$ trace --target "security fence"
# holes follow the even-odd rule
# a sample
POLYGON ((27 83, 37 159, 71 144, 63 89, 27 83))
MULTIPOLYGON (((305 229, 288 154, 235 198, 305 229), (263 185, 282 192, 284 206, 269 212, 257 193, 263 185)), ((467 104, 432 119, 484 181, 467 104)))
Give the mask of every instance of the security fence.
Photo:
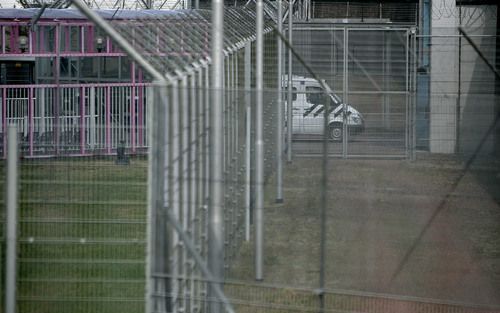
MULTIPOLYGON (((348 27, 337 24, 304 23, 297 25, 293 32, 293 46, 316 73, 325 80, 335 95, 331 105, 343 107, 333 111, 335 115, 329 119, 328 124, 331 138, 334 142, 328 144, 329 154, 346 157, 354 156, 377 157, 409 157, 412 149, 412 117, 413 105, 411 93, 413 81, 410 72, 415 61, 413 50, 412 28, 394 27, 388 28, 375 25, 368 27, 348 27)), ((306 79, 311 76, 299 62, 294 62, 293 74, 305 78, 297 78, 293 89, 299 88, 294 94, 293 141, 292 151, 298 155, 322 155, 321 139, 322 133, 322 105, 310 110, 315 103, 314 95, 322 91, 318 84, 306 79)))
MULTIPOLYGON (((450 61, 456 35, 436 36, 432 45, 406 27, 382 28, 378 26, 357 28, 326 24, 300 24, 292 29, 292 43, 280 37, 286 48, 280 53, 274 4, 266 4, 261 35, 264 48, 257 42, 255 6, 226 9, 219 85, 214 87, 214 72, 217 61, 211 56, 214 28, 209 11, 186 11, 129 21, 112 21, 114 27, 162 78, 149 71, 148 84, 2 86, 2 127, 16 123, 21 146, 19 217, 17 303, 19 312, 273 312, 474 312, 499 312, 497 295, 498 227, 498 158, 477 164, 477 150, 492 152, 499 147, 490 131, 498 119, 490 113, 497 107, 491 75, 463 40, 461 57, 450 61), (439 70, 440 58, 460 67, 459 81, 439 70), (480 89, 484 115, 468 115, 480 89), (421 80, 424 74, 436 80, 427 96, 421 80), (284 177, 278 176, 282 152, 289 154, 284 177), (439 82, 460 89, 437 93, 439 82), (425 68, 426 54, 433 54, 433 71, 425 68), (469 138, 456 129, 473 129, 474 138, 469 138), (454 94, 467 103, 454 107, 454 94), (463 161, 454 157, 457 153, 474 156, 463 161), (379 159, 392 158, 403 159, 416 157, 416 162, 379 159), (426 150, 439 156, 435 163, 426 150), (283 70, 290 59, 292 71, 283 70), (449 120, 462 122, 459 128, 449 120), (471 119, 475 127, 465 127, 471 119)), ((494 55, 493 36, 470 36, 481 41, 491 60, 494 55)), ((5 251, 3 243, 0 247, 2 270, 5 251)))
MULTIPOLYGON (((251 203, 255 203, 255 173, 251 172, 257 161, 255 143, 256 112, 250 102, 258 96, 254 88, 244 88, 252 85, 251 66, 255 58, 255 49, 249 44, 243 48, 227 54, 224 61, 222 100, 223 154, 213 156, 210 151, 210 113, 214 105, 211 99, 210 76, 210 66, 200 66, 185 75, 170 81, 166 86, 155 86, 154 114, 155 120, 153 134, 154 141, 158 146, 153 146, 151 165, 154 174, 150 201, 156 204, 150 213, 152 240, 149 252, 151 270, 151 312, 174 312, 179 311, 194 312, 206 310, 210 304, 222 301, 209 291, 209 286, 201 269, 191 250, 171 224, 176 223, 192 242, 194 248, 203 260, 209 260, 209 251, 214 248, 214 239, 210 233, 210 191, 214 181, 211 175, 210 157, 222 158, 223 183, 222 221, 224 253, 220 261, 226 276, 230 272, 244 240, 249 240, 251 212, 251 203), (170 247, 166 252, 163 247, 170 247)), ((263 154, 264 177, 268 178, 273 174, 276 162, 276 149, 274 143, 276 136, 276 91, 264 91, 263 116, 264 149, 263 154)), ((265 61, 268 72, 266 88, 275 87, 278 78, 273 70, 275 59, 272 40, 274 35, 270 34, 264 37, 271 45, 266 50, 265 61)))

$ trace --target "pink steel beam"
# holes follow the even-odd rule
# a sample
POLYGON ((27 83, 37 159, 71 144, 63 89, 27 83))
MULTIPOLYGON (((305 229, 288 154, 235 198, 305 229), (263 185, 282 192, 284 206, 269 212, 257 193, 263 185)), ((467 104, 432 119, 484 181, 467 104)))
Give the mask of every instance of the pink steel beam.
POLYGON ((33 85, 29 84, 9 85, 0 85, 0 89, 17 88, 36 88, 34 89, 41 88, 69 88, 92 87, 133 87, 148 86, 152 86, 152 83, 133 83, 135 84, 129 83, 74 83, 70 84, 39 84, 33 85))

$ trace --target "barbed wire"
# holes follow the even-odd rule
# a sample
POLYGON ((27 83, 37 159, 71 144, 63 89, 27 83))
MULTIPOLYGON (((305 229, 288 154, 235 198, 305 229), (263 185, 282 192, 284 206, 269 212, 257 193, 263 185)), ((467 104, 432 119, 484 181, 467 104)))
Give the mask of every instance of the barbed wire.
POLYGON ((454 18, 461 19, 461 26, 480 26, 486 24, 488 20, 497 18, 497 5, 466 6, 459 6, 455 5, 455 1, 452 2, 448 0, 432 0, 431 15, 432 20, 438 20, 450 18, 454 18))

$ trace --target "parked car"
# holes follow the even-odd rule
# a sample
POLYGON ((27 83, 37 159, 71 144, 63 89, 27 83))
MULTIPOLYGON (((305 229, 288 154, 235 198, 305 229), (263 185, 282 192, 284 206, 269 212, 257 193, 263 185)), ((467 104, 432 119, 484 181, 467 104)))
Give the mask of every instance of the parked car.
MULTIPOLYGON (((292 93, 293 97, 292 108, 292 134, 301 134, 316 135, 323 134, 324 130, 325 103, 329 100, 328 129, 328 133, 330 138, 335 141, 342 141, 345 122, 350 134, 364 131, 364 120, 362 114, 350 105, 343 103, 340 97, 333 93, 326 96, 318 81, 312 78, 297 76, 293 76, 292 83, 292 93)), ((283 83, 283 87, 287 87, 288 81, 284 75, 283 83)))

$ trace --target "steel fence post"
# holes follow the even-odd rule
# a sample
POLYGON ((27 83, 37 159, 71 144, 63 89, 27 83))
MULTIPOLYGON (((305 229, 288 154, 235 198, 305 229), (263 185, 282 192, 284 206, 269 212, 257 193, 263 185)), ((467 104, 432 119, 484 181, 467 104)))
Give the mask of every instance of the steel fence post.
MULTIPOLYGON (((292 51, 289 47, 288 52, 288 79, 287 90, 288 94, 287 99, 287 161, 290 162, 292 161, 292 138, 293 116, 293 98, 292 91, 293 87, 292 66, 292 51)), ((288 42, 290 46, 292 45, 293 41, 292 42, 293 37, 292 33, 293 25, 293 1, 289 0, 288 19, 288 42)))
POLYGON ((5 291, 5 313, 17 313, 16 305, 17 283, 17 243, 18 221, 18 208, 17 204, 18 198, 18 150, 17 125, 12 124, 8 126, 7 172, 6 180, 6 244, 5 291))
POLYGON ((346 117, 348 98, 349 94, 348 90, 349 86, 348 82, 349 72, 348 64, 349 60, 349 50, 348 41, 349 31, 345 26, 343 35, 344 35, 344 55, 343 63, 344 61, 343 68, 343 105, 343 125, 342 156, 343 158, 347 158, 347 148, 348 150, 347 142, 347 137, 348 139, 347 132, 346 117))
POLYGON ((263 214, 264 198, 264 153, 263 130, 263 41, 263 7, 262 0, 257 0, 256 5, 256 115, 255 113, 256 121, 256 157, 255 166, 256 170, 255 185, 256 200, 255 209, 255 276, 256 280, 263 280, 263 276, 264 228, 264 218, 263 214))
MULTIPOLYGON (((185 232, 189 233, 190 215, 190 182, 191 152, 189 140, 190 136, 190 122, 189 117, 190 105, 188 95, 188 76, 184 75, 180 81, 180 86, 181 104, 179 110, 181 116, 180 121, 181 139, 180 150, 181 172, 179 179, 181 181, 180 188, 181 214, 177 217, 182 223, 182 227, 185 232)), ((181 268, 179 281, 181 282, 180 299, 182 305, 180 309, 186 310, 188 302, 188 263, 188 251, 184 248, 182 248, 181 262, 179 264, 181 268)))
MULTIPOLYGON (((277 46, 278 62, 277 77, 278 75, 277 89, 278 93, 277 98, 277 119, 276 150, 277 165, 276 172, 277 187, 276 198, 276 203, 282 203, 283 201, 283 155, 283 114, 282 91, 282 45, 281 38, 277 35, 277 46)), ((278 30, 281 34, 282 30, 282 0, 277 0, 278 12, 278 30)))
MULTIPOLYGON (((223 159, 224 155, 223 138, 223 99, 222 95, 223 81, 223 41, 224 31, 223 27, 224 23, 224 4, 222 0, 212 0, 212 99, 210 117, 211 132, 210 135, 210 168, 211 172, 210 183, 210 195, 209 220, 208 241, 209 247, 208 251, 209 269, 216 281, 223 282, 224 266, 224 222, 223 199, 224 182, 223 179, 223 159)), ((221 311, 221 304, 214 301, 210 305, 210 313, 216 313, 221 311)), ((214 288, 210 287, 208 297, 215 299, 216 295, 214 288)))
MULTIPOLYGON (((181 108, 179 96, 179 83, 177 79, 171 82, 171 95, 172 99, 171 106, 171 116, 169 119, 171 128, 170 147, 171 158, 168 164, 171 170, 170 172, 168 185, 169 189, 169 201, 170 205, 169 208, 177 219, 181 220, 182 206, 181 190, 182 186, 180 180, 182 174, 181 161, 182 157, 181 152, 182 138, 181 108)), ((181 276, 180 272, 182 269, 182 250, 178 233, 174 232, 172 236, 172 257, 173 263, 171 271, 172 279, 172 312, 179 311, 178 302, 180 284, 176 279, 181 276)))
POLYGON ((156 82, 153 87, 149 87, 146 91, 148 95, 148 99, 153 103, 147 106, 148 116, 150 151, 148 155, 148 194, 147 229, 146 270, 146 312, 170 311, 170 302, 166 299, 155 299, 155 293, 160 294, 168 294, 170 291, 168 280, 163 278, 155 278, 156 274, 168 270, 169 252, 167 248, 166 227, 166 219, 160 218, 164 215, 162 212, 168 199, 165 198, 164 183, 168 173, 169 167, 165 166, 168 161, 165 154, 165 147, 167 131, 166 123, 162 122, 169 117, 167 108, 166 85, 160 82, 156 82))
POLYGON ((246 176, 245 181, 245 240, 250 241, 250 227, 251 193, 251 123, 251 96, 250 92, 251 84, 251 43, 247 43, 245 46, 244 55, 244 84, 245 94, 246 116, 245 159, 246 176))

